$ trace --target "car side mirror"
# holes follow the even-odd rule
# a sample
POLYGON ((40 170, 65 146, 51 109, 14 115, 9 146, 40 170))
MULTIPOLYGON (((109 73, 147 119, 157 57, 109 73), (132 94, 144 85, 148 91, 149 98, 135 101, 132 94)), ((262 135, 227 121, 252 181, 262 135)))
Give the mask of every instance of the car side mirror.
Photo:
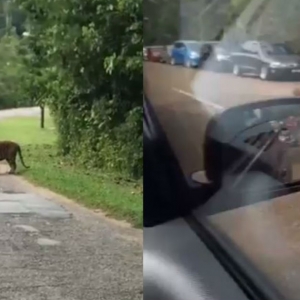
POLYGON ((205 174, 209 182, 211 182, 215 185, 220 186, 225 175, 230 174, 242 175, 252 170, 261 171, 284 183, 289 183, 295 180, 300 180, 300 173, 295 175, 293 170, 299 166, 300 171, 300 101, 296 98, 290 98, 286 99, 280 99, 258 102, 231 108, 216 116, 210 121, 206 131, 204 147, 204 160, 205 174))

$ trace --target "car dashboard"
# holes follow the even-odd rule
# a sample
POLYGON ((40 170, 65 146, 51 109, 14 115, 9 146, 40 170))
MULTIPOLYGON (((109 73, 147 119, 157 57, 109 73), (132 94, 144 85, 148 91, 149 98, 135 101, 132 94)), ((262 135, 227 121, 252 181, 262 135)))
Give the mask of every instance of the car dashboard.
POLYGON ((144 228, 144 300, 151 300, 213 300, 236 299, 243 300, 248 299, 243 292, 201 240, 191 229, 188 224, 184 219, 180 218, 160 225, 149 228, 144 228))

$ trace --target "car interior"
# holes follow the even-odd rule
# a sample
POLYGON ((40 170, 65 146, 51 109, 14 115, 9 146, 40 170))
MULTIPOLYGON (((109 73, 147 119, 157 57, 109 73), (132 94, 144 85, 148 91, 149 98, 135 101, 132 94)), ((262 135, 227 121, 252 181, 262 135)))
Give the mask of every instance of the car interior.
MULTIPOLYGON (((262 202, 271 201, 275 198, 300 191, 299 175, 292 171, 294 165, 299 163, 297 154, 292 153, 284 166, 278 165, 278 156, 274 160, 275 166, 268 160, 270 153, 285 152, 287 148, 276 150, 275 140, 277 141, 282 132, 286 130, 286 120, 294 115, 299 115, 300 109, 297 98, 286 98, 247 104, 228 109, 212 118, 207 127, 204 147, 206 175, 209 179, 209 183, 205 184, 189 180, 183 175, 177 160, 159 123, 150 102, 145 97, 144 102, 144 159, 145 163, 144 184, 145 191, 144 206, 144 220, 146 243, 150 249, 154 239, 163 239, 163 235, 153 233, 159 228, 158 233, 165 227, 166 232, 170 231, 170 236, 175 224, 169 227, 170 222, 185 222, 181 226, 175 225, 176 230, 187 230, 186 226, 193 229, 193 233, 202 238, 200 242, 210 249, 220 265, 228 272, 241 290, 251 299, 283 299, 281 295, 274 287, 260 272, 250 264, 228 239, 218 233, 206 219, 218 214, 262 202), (274 172, 282 166, 284 172, 274 172), (247 274, 243 272, 247 268, 247 274), (290 173, 286 172, 290 168, 290 173)), ((292 144, 288 144, 288 151, 295 151, 292 144)), ((170 257, 176 253, 176 245, 170 257)), ((170 297, 161 299, 178 299, 170 297)), ((193 240, 201 249, 200 244, 193 240)))
MULTIPOLYGON (((197 300, 253 299, 258 300, 298 300, 300 293, 299 281, 300 277, 300 119, 299 84, 299 55, 300 51, 298 14, 299 9, 297 1, 286 3, 282 1, 230 1, 229 6, 224 5, 224 19, 220 8, 224 2, 210 2, 207 7, 199 1, 181 1, 178 9, 174 8, 174 15, 178 12, 177 18, 163 24, 174 25, 172 34, 169 26, 159 26, 161 35, 151 29, 157 22, 155 17, 149 28, 149 37, 154 35, 161 44, 173 44, 177 40, 191 39, 199 41, 215 41, 213 53, 206 62, 193 69, 187 66, 144 64, 145 97, 144 104, 144 298, 148 300, 156 299, 197 300), (268 43, 268 49, 260 50, 260 43, 268 43), (203 14, 203 18, 199 18, 199 12, 203 14), (228 12, 233 14, 228 18, 228 12)), ((155 9, 160 12, 161 5, 155 9)), ((167 6, 167 12, 173 7, 167 6)))

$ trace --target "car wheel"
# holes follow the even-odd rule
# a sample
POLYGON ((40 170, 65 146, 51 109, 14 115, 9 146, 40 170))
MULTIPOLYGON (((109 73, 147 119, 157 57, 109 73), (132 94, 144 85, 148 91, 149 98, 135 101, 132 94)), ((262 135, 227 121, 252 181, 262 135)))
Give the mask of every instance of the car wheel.
POLYGON ((260 79, 265 80, 269 80, 271 76, 270 75, 270 70, 268 66, 264 66, 261 68, 260 75, 260 79))
POLYGON ((242 74, 241 69, 239 65, 234 65, 233 68, 233 74, 236 76, 241 76, 242 74))

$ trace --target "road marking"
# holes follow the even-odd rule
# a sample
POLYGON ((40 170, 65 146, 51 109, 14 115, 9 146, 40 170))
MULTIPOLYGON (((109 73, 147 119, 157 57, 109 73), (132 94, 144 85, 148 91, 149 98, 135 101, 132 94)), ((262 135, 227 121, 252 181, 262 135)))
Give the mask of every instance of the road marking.
POLYGON ((196 96, 188 92, 181 90, 182 89, 173 88, 173 90, 181 94, 183 94, 191 98, 196 99, 196 100, 205 104, 209 106, 211 106, 215 108, 216 109, 220 110, 224 110, 224 107, 220 105, 214 103, 208 100, 206 100, 195 97, 196 96))

